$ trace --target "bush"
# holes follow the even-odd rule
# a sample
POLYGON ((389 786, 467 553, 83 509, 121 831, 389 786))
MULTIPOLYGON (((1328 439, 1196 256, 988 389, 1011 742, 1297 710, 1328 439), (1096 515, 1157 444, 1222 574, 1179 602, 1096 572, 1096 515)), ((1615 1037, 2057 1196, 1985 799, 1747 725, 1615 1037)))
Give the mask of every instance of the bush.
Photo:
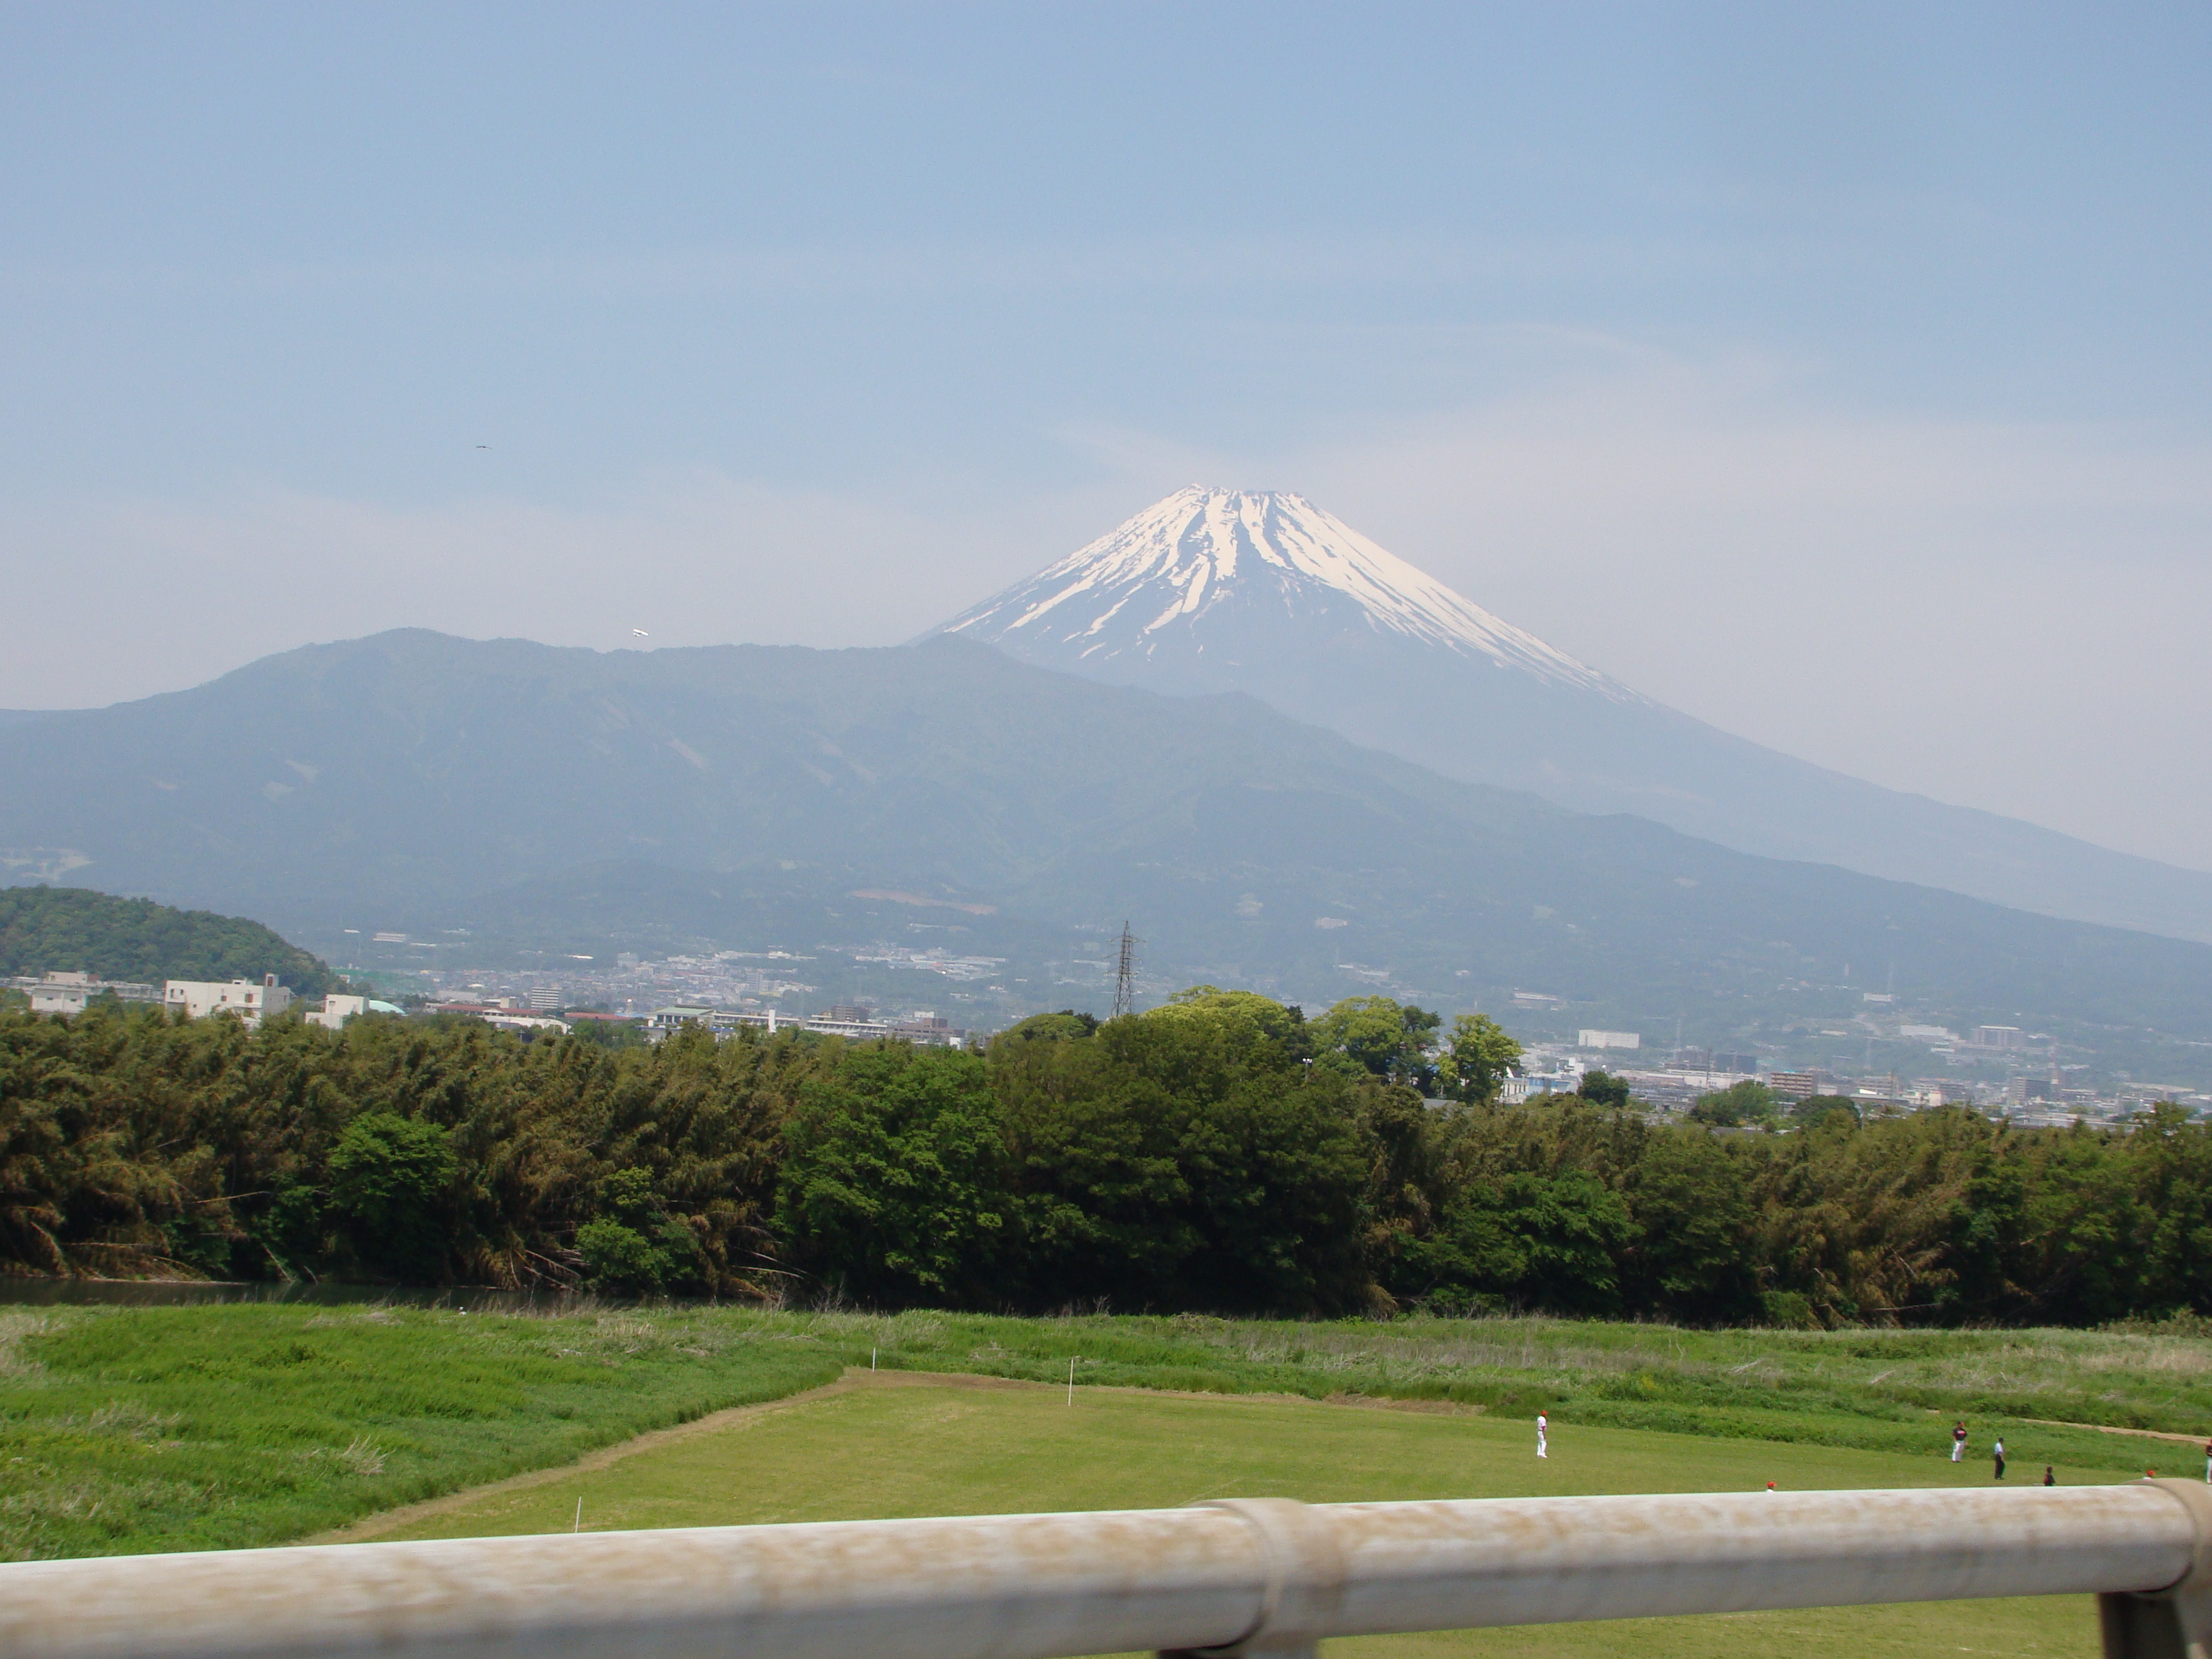
POLYGON ((839 1075, 809 1085, 787 1127, 776 1213, 780 1229, 821 1275, 845 1294, 869 1304, 921 1300, 973 1306, 994 1301, 1008 1209, 1003 1136, 981 1060, 954 1051, 882 1045, 852 1053, 839 1075))
POLYGON ((329 1158, 330 1213, 339 1220, 354 1255, 365 1265, 411 1281, 435 1280, 444 1275, 455 1226, 451 1190, 459 1164, 445 1133, 434 1124, 384 1111, 357 1117, 349 1126, 329 1158))
POLYGON ((696 1240, 687 1227, 665 1213, 654 1192, 651 1171, 633 1166, 613 1173, 601 1186, 600 1214, 578 1228, 575 1243, 589 1283, 598 1288, 635 1295, 698 1286, 701 1278, 702 1260, 696 1240))
POLYGON ((1698 1097, 1687 1115, 1691 1121, 1716 1127, 1770 1127, 1778 1122, 1778 1099, 1768 1086, 1753 1079, 1745 1079, 1723 1090, 1698 1097))

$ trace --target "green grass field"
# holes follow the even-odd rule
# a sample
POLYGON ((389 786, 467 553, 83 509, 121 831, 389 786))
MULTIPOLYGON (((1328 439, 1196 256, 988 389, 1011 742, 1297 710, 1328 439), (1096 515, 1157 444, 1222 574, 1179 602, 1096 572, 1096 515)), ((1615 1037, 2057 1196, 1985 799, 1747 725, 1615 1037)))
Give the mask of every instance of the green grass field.
MULTIPOLYGON (((1989 1437, 2003 1433, 2020 1481, 2054 1462, 2068 1483, 2203 1470, 2198 1445, 2101 1431, 2100 1425, 2192 1436, 2212 1422, 2212 1341, 2188 1325, 2139 1332, 1703 1332, 1534 1319, 1318 1323, 1099 1316, 1024 1320, 947 1315, 587 1309, 541 1316, 485 1316, 441 1310, 255 1306, 0 1310, 0 1556, 10 1558, 273 1544, 532 1470, 541 1474, 368 1525, 383 1536, 567 1527, 626 1527, 1182 1503, 1202 1496, 1280 1492, 1318 1500, 1566 1492, 1987 1483, 1989 1437), (786 1402, 624 1449, 631 1436, 764 1401, 786 1402), (1537 1462, 1528 1421, 1540 1403, 1554 1418, 1556 1456, 1537 1462), (1957 1469, 1945 1457, 1950 1421, 1972 1423, 1976 1456, 1957 1469), (1072 1358, 1081 1385, 1072 1410, 1061 1389, 1018 1386, 1064 1380, 1072 1358), (793 1401, 852 1368, 851 1385, 793 1401)), ((1338 1659, 1421 1659, 1427 1654, 2093 1652, 2096 1643, 2086 1605, 2031 1602, 1766 1615, 1350 1642, 1338 1659)))
MULTIPOLYGON (((552 1472, 369 1522, 347 1535, 422 1539, 561 1530, 608 1529, 1067 1509, 1174 1506, 1208 1497, 1285 1495, 1312 1501, 1757 1489, 1987 1484, 1990 1472, 1978 1462, 1954 1468, 1944 1457, 1719 1439, 1555 1421, 1551 1458, 1536 1460, 1529 1424, 1462 1409, 1361 1407, 1266 1396, 1222 1398, 1121 1389, 1079 1389, 1072 1408, 1062 1389, 908 1374, 855 1372, 845 1387, 760 1409, 586 1470, 552 1472)), ((1657 1620, 1362 1640, 1335 1644, 1339 1659, 1510 1655, 1874 1654, 1966 1651, 2089 1656, 2097 1651, 2093 1608, 2081 1598, 1657 1620)), ((2064 1468, 2062 1480, 2100 1479, 2097 1472, 2064 1468)))
POLYGON ((335 1312, 257 1305, 171 1309, 0 1310, 0 1559, 257 1546, 284 1541, 373 1510, 573 1458, 591 1449, 731 1406, 778 1397, 834 1379, 842 1362, 818 1344, 787 1342, 705 1316, 602 1314, 562 1320, 484 1319, 444 1311, 368 1309, 335 1312))

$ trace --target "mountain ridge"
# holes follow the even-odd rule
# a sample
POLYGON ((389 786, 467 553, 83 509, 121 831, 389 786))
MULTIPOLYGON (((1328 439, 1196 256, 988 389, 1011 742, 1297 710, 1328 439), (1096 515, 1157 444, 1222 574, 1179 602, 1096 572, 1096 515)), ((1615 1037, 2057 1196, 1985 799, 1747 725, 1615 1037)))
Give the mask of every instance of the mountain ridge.
POLYGON ((1142 511, 1110 532, 929 631, 981 641, 1036 665, 1178 695, 1242 689, 1282 712, 1462 780, 1532 793, 1584 813, 1630 812, 1744 852, 1842 866, 2049 915, 2212 941, 2212 875, 2112 850, 2021 820, 1881 787, 1766 748, 1643 696, 1500 619, 1297 495, 1188 487, 1142 511), (1408 587, 1378 609, 1369 589, 1386 575, 1408 587), (1431 617, 1427 629, 1403 624, 1409 611, 1431 617), (1448 639, 1453 617, 1475 619, 1448 639))
MULTIPOLYGON (((1152 971, 1175 982, 1242 982, 1314 1004, 1382 985, 1449 1006, 1507 1007, 1522 988, 1567 997, 1589 1019, 1685 1020, 1693 1040, 1800 1017, 1850 1021, 1870 980, 1961 1019, 2044 1018, 2212 1039, 2212 948, 2012 911, 1946 892, 1735 853, 1633 816, 1582 816, 1530 795, 1449 779, 1232 693, 1180 699, 1038 669, 958 638, 871 651, 754 646, 616 653, 401 631, 270 657, 190 692, 0 726, 0 843, 65 849, 82 860, 69 881, 259 915, 327 952, 343 928, 471 934, 541 949, 589 922, 599 940, 699 939, 724 928, 807 949, 822 941, 964 938, 988 954, 1041 964, 1072 937, 1136 920, 1152 971), (862 896, 890 891, 997 910, 932 913, 862 896)), ((1040 964, 1035 999, 1067 999, 1040 964)))

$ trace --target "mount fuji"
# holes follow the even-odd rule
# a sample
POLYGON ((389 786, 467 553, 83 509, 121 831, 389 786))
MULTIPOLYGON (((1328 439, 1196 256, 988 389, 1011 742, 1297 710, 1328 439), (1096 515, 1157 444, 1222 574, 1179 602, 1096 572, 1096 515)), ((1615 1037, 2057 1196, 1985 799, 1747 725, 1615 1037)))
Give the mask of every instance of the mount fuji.
POLYGON ((1177 491, 1092 543, 931 631, 990 643, 1031 665, 1176 695, 1245 691, 1286 714, 1464 781, 1522 789, 1582 812, 1634 814, 1743 852, 1841 866, 2063 917, 2212 941, 2212 876, 2116 852, 2018 820, 1882 787, 1770 750, 1655 702, 1490 612, 1299 495, 1190 488, 1177 491))

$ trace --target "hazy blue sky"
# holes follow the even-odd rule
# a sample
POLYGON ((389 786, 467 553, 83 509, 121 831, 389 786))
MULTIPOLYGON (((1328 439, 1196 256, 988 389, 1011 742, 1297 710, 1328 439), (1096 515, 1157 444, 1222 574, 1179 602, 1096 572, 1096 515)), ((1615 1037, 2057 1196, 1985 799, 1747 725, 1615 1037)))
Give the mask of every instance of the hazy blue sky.
POLYGON ((902 640, 1188 482, 1299 489, 1492 608, 1644 690, 1731 729, 1865 776, 2212 868, 2212 8, 2191 6, 1087 7, 110 7, 76 1, 0 10, 0 706, 86 705, 185 685, 270 650, 404 623, 571 642, 902 640))

